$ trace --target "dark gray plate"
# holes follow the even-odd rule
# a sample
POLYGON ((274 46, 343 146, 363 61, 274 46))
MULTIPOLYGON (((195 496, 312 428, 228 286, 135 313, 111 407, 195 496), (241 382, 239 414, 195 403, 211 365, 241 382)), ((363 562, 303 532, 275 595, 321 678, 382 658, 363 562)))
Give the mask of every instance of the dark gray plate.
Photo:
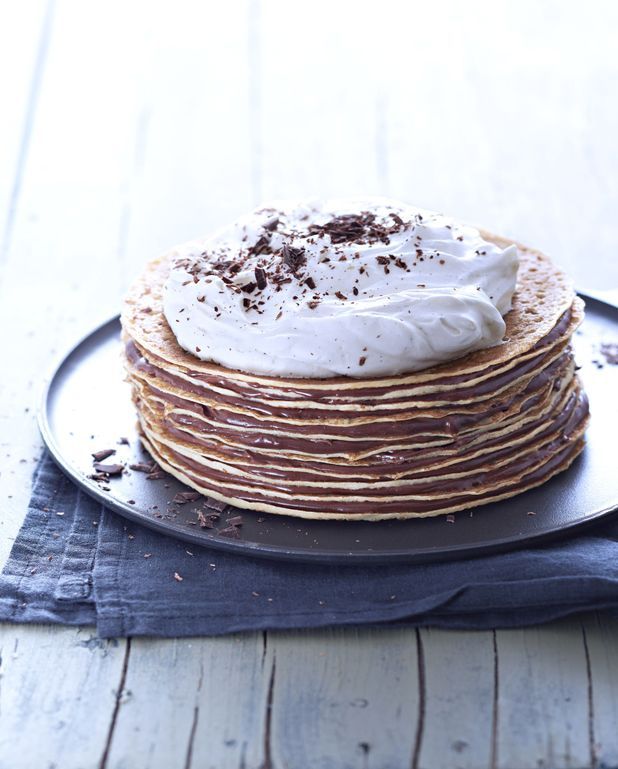
POLYGON ((592 417, 586 449, 570 469, 539 488, 505 501, 456 514, 452 523, 445 516, 407 521, 361 522, 317 521, 236 510, 224 514, 217 529, 203 529, 196 523, 200 501, 179 505, 172 502, 177 492, 189 489, 171 477, 149 481, 142 472, 130 471, 108 482, 109 491, 87 477, 93 472, 91 452, 114 447, 117 453, 108 462, 150 461, 138 442, 128 388, 123 379, 119 357, 119 321, 115 317, 91 333, 64 358, 46 387, 39 418, 42 436, 57 464, 86 492, 125 517, 169 535, 201 545, 264 557, 345 563, 400 561, 423 562, 467 557, 531 545, 552 537, 562 536, 583 525, 596 521, 618 507, 618 475, 616 460, 618 366, 607 364, 599 349, 602 342, 618 342, 618 308, 588 297, 586 322, 576 336, 578 360, 591 403, 592 417), (228 517, 242 512, 243 524, 236 539, 218 533, 228 517), (129 445, 118 445, 120 437, 128 437, 129 445))

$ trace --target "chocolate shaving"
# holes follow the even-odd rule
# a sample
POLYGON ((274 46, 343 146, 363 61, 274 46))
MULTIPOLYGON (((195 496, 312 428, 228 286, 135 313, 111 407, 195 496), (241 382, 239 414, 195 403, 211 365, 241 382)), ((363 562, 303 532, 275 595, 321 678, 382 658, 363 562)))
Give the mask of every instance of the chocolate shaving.
POLYGON ((124 469, 124 465, 120 464, 106 464, 98 462, 94 462, 93 466, 96 471, 100 473, 104 473, 110 476, 120 475, 124 469))
POLYGON ((327 234, 333 244, 338 244, 350 242, 361 243, 370 243, 378 241, 389 243, 389 235, 398 231, 401 225, 395 220, 393 227, 388 227, 376 221, 376 215, 370 212, 361 212, 363 213, 337 216, 325 223, 309 225, 308 230, 310 234, 322 237, 327 234))
POLYGON ((142 472, 149 474, 156 470, 156 464, 151 464, 140 462, 136 462, 138 463, 133 463, 129 465, 130 469, 135 471, 142 472))
POLYGON ((265 222, 262 226, 266 230, 270 232, 275 231, 278 226, 280 221, 278 217, 273 217, 265 222))
POLYGON ((242 526, 243 522, 243 519, 241 515, 237 515, 233 517, 228 519, 227 519, 226 523, 230 526, 242 526))
POLYGON ((158 468, 146 475, 147 480, 159 480, 165 477, 165 472, 158 468))
POLYGON ((257 285, 257 284, 253 282, 249 282, 241 287, 241 290, 246 293, 251 293, 256 289, 257 285))
POLYGON ((271 250, 270 245, 270 236, 262 235, 257 241, 254 246, 249 249, 249 253, 255 255, 259 255, 265 253, 270 253, 271 250))
POLYGON ((314 290, 316 287, 315 281, 314 281, 313 277, 310 276, 306 278, 304 282, 310 289, 314 290))
POLYGON ((223 512, 228 506, 226 502, 225 502, 208 497, 205 501, 205 505, 209 508, 219 512, 223 512))
POLYGON ((219 530, 217 533, 221 536, 233 538, 239 538, 240 536, 239 528, 236 526, 229 526, 219 530))
POLYGON ((200 498, 199 492, 191 491, 185 492, 178 492, 172 500, 173 503, 178 504, 185 504, 188 502, 195 501, 200 498))
POLYGON ((290 268, 295 273, 302 265, 306 263, 305 248, 297 248, 284 244, 281 252, 284 264, 290 268))
POLYGON ((255 277, 257 288, 262 291, 267 285, 266 273, 263 268, 256 267, 254 273, 255 271, 255 277))
POLYGON ((92 456, 96 462, 99 462, 106 459, 116 453, 116 449, 103 449, 92 453, 92 456))
POLYGON ((205 516, 202 511, 197 511, 197 515, 199 526, 202 528, 207 528, 211 529, 214 528, 215 524, 212 518, 205 516))

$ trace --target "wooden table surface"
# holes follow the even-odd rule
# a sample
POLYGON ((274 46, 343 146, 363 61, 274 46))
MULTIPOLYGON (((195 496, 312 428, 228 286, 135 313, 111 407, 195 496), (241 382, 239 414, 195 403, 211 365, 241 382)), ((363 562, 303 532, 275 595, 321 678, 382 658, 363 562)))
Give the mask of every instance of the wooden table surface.
MULTIPOLYGON (((446 212, 546 250, 573 274, 579 287, 606 290, 618 287, 618 55, 618 2, 438 2, 252 1, 158 3, 25 0, 0 6, 0 338, 5 362, 0 375, 0 559, 5 560, 25 512, 33 466, 42 449, 34 416, 42 375, 61 350, 100 320, 116 312, 123 290, 145 260, 179 242, 204 233, 267 198, 360 193, 386 194, 446 212)), ((92 628, 0 626, 0 768, 323 769, 479 768, 546 769, 618 766, 618 620, 588 615, 534 629, 476 632, 386 629, 342 629, 173 640, 97 640, 92 628)))

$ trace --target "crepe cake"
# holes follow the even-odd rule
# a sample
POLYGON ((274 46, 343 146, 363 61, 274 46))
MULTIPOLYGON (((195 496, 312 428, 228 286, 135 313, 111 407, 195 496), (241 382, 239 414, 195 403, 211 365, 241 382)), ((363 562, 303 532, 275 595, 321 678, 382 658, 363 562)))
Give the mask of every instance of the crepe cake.
POLYGON ((570 338, 583 319, 583 306, 565 275, 538 251, 417 208, 380 199, 271 204, 260 208, 209 238, 187 244, 150 263, 128 292, 122 316, 125 366, 137 412, 142 443, 162 468, 200 493, 241 508, 308 518, 373 520, 430 516, 455 512, 511 497, 541 484, 568 467, 582 450, 589 406, 576 372, 570 338))

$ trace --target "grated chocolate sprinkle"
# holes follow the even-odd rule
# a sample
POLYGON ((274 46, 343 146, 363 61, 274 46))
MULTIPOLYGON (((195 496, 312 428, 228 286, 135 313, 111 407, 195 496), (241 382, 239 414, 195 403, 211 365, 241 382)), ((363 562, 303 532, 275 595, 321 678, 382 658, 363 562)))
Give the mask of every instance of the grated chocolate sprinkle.
POLYGON ((249 254, 258 255, 271 252, 270 241, 270 236, 262 235, 256 242, 249 250, 249 254))
POLYGON ((123 464, 106 464, 99 462, 94 461, 93 465, 94 469, 99 473, 104 473, 110 476, 114 476, 119 475, 123 472, 124 466, 123 464))
POLYGON ((326 235, 330 236, 331 243, 336 244, 351 242, 362 244, 380 241, 386 244, 390 242, 389 235, 399 231, 404 224, 397 214, 397 219, 392 217, 394 222, 393 226, 389 227, 377 221, 375 214, 367 211, 359 214, 349 214, 337 216, 322 224, 312 224, 307 228, 310 234, 322 237, 326 235))
POLYGON ((270 232, 275 231, 278 227, 280 221, 278 217, 273 217, 269 219, 262 225, 264 229, 270 232))
POLYGON ((267 285, 267 281, 266 274, 263 268, 259 267, 256 267, 254 272, 255 274, 255 280, 258 290, 263 290, 267 285))
POLYGON ((116 449, 102 449, 91 454, 95 462, 99 462, 106 459, 116 453, 116 449))
POLYGON ((306 263, 305 249, 293 247, 286 244, 283 247, 281 252, 284 264, 290 268, 292 272, 295 272, 306 263))

